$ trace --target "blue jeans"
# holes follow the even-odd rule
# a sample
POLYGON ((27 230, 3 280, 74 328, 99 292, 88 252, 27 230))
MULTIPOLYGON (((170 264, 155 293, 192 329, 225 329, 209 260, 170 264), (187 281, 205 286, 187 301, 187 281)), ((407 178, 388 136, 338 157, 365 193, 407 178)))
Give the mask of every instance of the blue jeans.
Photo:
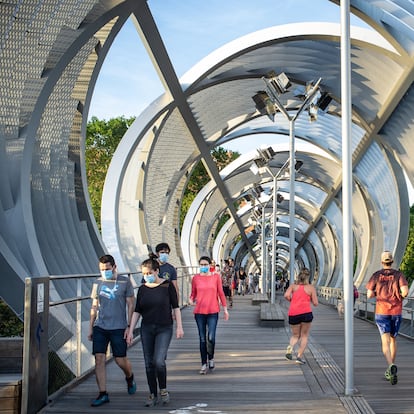
POLYGON ((208 359, 210 360, 214 358, 215 342, 216 330, 218 319, 218 312, 213 314, 195 314, 195 319, 197 324, 199 335, 200 347, 201 363, 206 364, 208 359))
POLYGON ((145 365, 147 380, 149 388, 151 394, 157 395, 157 381, 159 389, 166 389, 167 375, 166 364, 167 352, 172 338, 173 330, 173 325, 145 324, 141 324, 141 341, 143 350, 145 365))

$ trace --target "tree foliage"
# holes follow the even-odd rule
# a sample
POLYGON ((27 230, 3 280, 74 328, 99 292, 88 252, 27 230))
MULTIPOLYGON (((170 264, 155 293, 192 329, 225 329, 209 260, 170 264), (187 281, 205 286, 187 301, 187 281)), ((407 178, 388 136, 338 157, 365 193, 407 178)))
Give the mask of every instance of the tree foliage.
POLYGON ((24 327, 23 323, 13 312, 8 306, 5 302, 0 299, 0 337, 8 337, 23 336, 24 331, 24 327))
MULTIPOLYGON (((211 179, 202 161, 199 161, 195 167, 190 177, 182 200, 180 216, 180 229, 181 229, 186 215, 197 194, 211 179)), ((220 172, 225 166, 226 166, 241 155, 237 152, 230 151, 222 147, 217 147, 212 150, 211 153, 212 158, 220 172)), ((228 215, 222 215, 221 219, 216 230, 216 234, 229 217, 228 215)))
POLYGON ((101 202, 104 182, 109 165, 115 151, 120 141, 135 118, 134 117, 128 118, 122 117, 113 118, 107 121, 92 117, 87 126, 85 153, 86 170, 89 192, 93 214, 100 230, 100 218, 101 202))
POLYGON ((400 268, 405 275, 408 281, 409 285, 411 285, 411 283, 414 279, 414 204, 410 209, 410 227, 408 240, 405 252, 400 268))

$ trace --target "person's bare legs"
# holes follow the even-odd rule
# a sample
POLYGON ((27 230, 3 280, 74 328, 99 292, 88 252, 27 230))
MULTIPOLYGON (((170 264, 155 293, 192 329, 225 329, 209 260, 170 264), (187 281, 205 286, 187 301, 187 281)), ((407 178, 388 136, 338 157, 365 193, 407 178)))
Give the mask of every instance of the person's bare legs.
POLYGON ((389 365, 393 364, 395 359, 397 348, 396 342, 396 338, 391 337, 390 333, 385 333, 381 335, 382 351, 386 360, 388 365, 389 365))
POLYGON ((106 365, 105 367, 106 359, 106 354, 100 353, 96 353, 95 356, 95 372, 97 385, 100 392, 105 392, 106 390, 106 365))
POLYGON ((298 342, 300 338, 301 331, 301 327, 300 324, 296 324, 298 325, 290 325, 291 330, 292 334, 289 343, 293 350, 294 347, 298 342))
POLYGON ((395 362, 397 351, 397 344, 396 337, 394 337, 390 336, 390 354, 393 365, 395 362))
POLYGON ((310 322, 303 322, 299 325, 300 334, 299 341, 300 339, 299 346, 297 353, 297 357, 300 358, 302 357, 305 350, 308 342, 308 338, 311 326, 310 322))
POLYGON ((120 368, 122 369, 124 373, 126 378, 130 378, 132 374, 132 368, 130 362, 127 357, 115 357, 115 361, 120 368))

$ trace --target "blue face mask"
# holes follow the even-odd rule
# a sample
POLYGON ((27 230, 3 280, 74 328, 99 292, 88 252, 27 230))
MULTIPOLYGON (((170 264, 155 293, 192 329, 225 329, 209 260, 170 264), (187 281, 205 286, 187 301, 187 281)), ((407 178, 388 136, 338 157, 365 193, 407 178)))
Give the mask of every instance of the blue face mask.
POLYGON ((159 257, 159 261, 162 263, 167 263, 169 258, 169 254, 167 253, 160 253, 159 257))
POLYGON ((209 271, 209 266, 200 266, 200 273, 208 273, 209 271))
POLYGON ((148 275, 144 275, 144 279, 146 283, 155 283, 156 279, 155 275, 154 274, 150 274, 148 275))
POLYGON ((110 270, 102 270, 100 271, 102 278, 103 278, 107 280, 113 279, 112 278, 113 274, 112 270, 108 269, 110 270))

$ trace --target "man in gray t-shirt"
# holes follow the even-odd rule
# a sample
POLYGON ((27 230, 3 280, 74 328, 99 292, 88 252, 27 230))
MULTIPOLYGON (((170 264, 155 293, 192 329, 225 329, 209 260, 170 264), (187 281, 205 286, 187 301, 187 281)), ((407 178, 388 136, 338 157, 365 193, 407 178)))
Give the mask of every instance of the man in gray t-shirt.
POLYGON ((110 255, 104 255, 99 260, 99 266, 101 277, 94 283, 91 294, 92 302, 90 317, 90 326, 88 338, 93 342, 93 353, 95 357, 95 371, 96 379, 99 390, 99 395, 91 404, 94 408, 110 401, 106 388, 106 355, 109 343, 111 344, 112 353, 117 364, 124 371, 128 394, 133 394, 137 391, 130 362, 127 357, 127 349, 126 336, 135 306, 135 299, 133 287, 129 278, 117 274, 114 258, 110 255))

